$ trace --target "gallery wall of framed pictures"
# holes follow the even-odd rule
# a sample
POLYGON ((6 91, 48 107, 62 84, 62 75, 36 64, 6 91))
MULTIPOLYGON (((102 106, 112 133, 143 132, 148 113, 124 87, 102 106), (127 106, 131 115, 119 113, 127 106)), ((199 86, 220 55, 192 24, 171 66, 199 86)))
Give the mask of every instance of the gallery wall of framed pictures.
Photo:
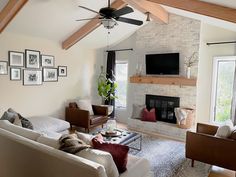
POLYGON ((42 85, 43 82, 56 82, 58 81, 58 77, 66 77, 67 75, 67 66, 61 66, 55 67, 55 58, 53 55, 49 55, 41 54, 41 52, 37 50, 34 50, 26 49, 25 52, 13 51, 9 51, 8 54, 8 61, 0 61, 0 76, 3 75, 8 75, 8 68, 9 66, 10 76, 10 80, 13 81, 22 81, 24 86, 37 85, 42 85))

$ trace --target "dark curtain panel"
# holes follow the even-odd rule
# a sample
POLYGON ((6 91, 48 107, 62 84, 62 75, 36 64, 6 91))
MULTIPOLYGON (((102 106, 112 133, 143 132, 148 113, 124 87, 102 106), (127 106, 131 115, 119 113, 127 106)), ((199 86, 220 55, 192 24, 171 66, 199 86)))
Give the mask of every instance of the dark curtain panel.
MULTIPOLYGON (((109 79, 114 80, 115 78, 113 77, 113 73, 115 76, 115 71, 116 59, 116 55, 115 51, 109 51, 107 57, 107 78, 111 78, 109 79)), ((115 100, 113 99, 114 100, 109 100, 105 101, 105 104, 109 105, 113 105, 113 114, 112 112, 111 117, 114 117, 115 111, 115 100)))

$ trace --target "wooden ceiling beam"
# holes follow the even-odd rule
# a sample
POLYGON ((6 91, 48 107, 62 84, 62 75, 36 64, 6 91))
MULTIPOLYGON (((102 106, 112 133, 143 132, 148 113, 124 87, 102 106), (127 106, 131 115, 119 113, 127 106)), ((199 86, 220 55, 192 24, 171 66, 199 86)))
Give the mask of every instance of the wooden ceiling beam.
POLYGON ((150 2, 146 0, 123 0, 133 7, 138 10, 144 13, 149 12, 151 16, 152 19, 155 20, 159 21, 163 23, 168 23, 169 15, 167 11, 161 6, 158 4, 151 2, 150 2))
POLYGON ((9 0, 5 7, 4 7, 0 13, 0 33, 3 32, 3 31, 7 26, 20 10, 21 10, 28 0, 9 0))
MULTIPOLYGON (((91 20, 83 26, 77 31, 74 33, 69 37, 62 43, 62 48, 67 50, 68 49, 78 42, 94 30, 101 25, 101 21, 98 19, 94 19, 92 20, 91 20)), ((111 7, 117 9, 119 9, 124 7, 128 4, 127 3, 121 0, 117 0, 111 4, 111 7)), ((97 15, 95 18, 98 17, 97 15)))
POLYGON ((164 5, 175 8, 183 10, 188 11, 202 15, 203 15, 219 19, 227 21, 234 23, 236 23, 236 9, 231 8, 206 2, 201 1, 197 0, 148 0, 148 1, 159 4, 164 5))

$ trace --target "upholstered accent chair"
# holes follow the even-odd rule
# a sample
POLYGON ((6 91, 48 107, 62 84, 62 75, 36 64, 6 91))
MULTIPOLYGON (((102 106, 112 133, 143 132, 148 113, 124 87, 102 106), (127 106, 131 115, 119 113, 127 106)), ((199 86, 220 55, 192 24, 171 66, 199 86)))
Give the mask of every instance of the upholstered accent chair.
POLYGON ((101 125, 103 128, 103 124, 104 124, 107 122, 108 118, 108 107, 96 105, 92 105, 92 107, 94 115, 90 115, 90 112, 87 110, 83 110, 78 107, 76 103, 70 103, 68 108, 67 106, 66 109, 66 122, 67 120, 70 124, 71 129, 73 125, 76 126, 80 127, 85 128, 85 132, 89 132, 91 128, 101 125))
POLYGON ((192 168, 194 165, 194 160, 221 167, 235 171, 236 171, 236 161, 235 163, 236 155, 236 140, 231 139, 227 138, 223 138, 215 136, 216 132, 217 132, 218 128, 217 126, 198 123, 197 126, 197 131, 195 132, 188 131, 187 133, 186 140, 186 157, 192 159, 192 168))

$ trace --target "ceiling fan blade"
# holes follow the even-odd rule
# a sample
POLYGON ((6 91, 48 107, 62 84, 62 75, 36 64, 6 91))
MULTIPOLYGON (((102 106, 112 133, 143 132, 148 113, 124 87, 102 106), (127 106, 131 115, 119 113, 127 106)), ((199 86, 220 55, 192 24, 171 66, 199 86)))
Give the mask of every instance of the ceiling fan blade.
POLYGON ((114 17, 118 17, 126 14, 134 12, 134 10, 130 7, 126 6, 126 7, 120 9, 113 12, 112 14, 114 17))
POLYGON ((83 6, 79 6, 79 7, 87 10, 95 13, 100 14, 100 13, 96 11, 83 6))
POLYGON ((114 19, 118 20, 116 21, 121 21, 122 22, 131 24, 140 26, 141 25, 143 24, 143 21, 141 21, 133 19, 122 17, 118 17, 114 19))
POLYGON ((81 19, 75 20, 78 21, 84 21, 88 20, 101 19, 100 17, 98 18, 91 18, 81 19))

